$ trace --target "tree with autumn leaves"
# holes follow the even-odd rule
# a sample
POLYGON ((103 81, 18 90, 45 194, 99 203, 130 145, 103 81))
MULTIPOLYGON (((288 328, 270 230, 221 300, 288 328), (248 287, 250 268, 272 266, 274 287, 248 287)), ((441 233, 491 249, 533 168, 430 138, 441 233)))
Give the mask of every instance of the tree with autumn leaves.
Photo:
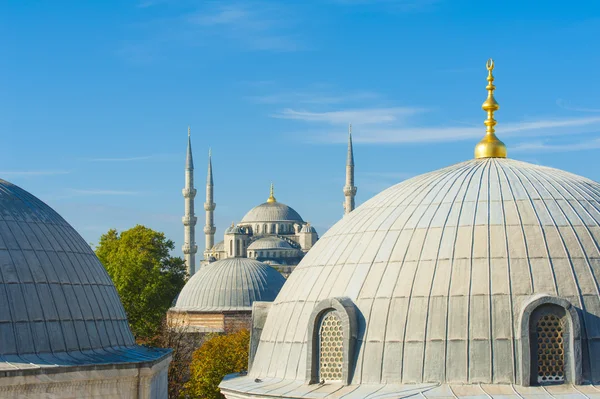
POLYGON ((220 392, 218 386, 224 376, 247 369, 249 348, 250 333, 246 330, 242 330, 237 332, 224 335, 215 335, 203 343, 201 347, 194 352, 191 363, 189 381, 185 384, 183 397, 210 399, 223 399, 224 397, 220 392))

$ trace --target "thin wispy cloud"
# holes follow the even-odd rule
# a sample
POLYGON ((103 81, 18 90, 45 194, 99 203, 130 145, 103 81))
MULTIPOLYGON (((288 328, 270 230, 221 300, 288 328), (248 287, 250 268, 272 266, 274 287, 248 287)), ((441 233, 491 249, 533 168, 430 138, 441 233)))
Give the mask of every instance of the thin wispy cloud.
POLYGON ((598 149, 600 148, 600 138, 597 138, 589 140, 572 143, 561 143, 553 144, 542 141, 522 143, 510 148, 511 151, 522 152, 526 151, 529 152, 571 152, 598 149))
MULTIPOLYGON (((353 122, 354 142, 358 143, 379 144, 439 142, 449 142, 480 138, 485 132, 483 125, 432 126, 427 127, 411 125, 410 117, 426 110, 418 108, 400 108, 398 113, 384 111, 397 110, 399 108, 388 108, 386 109, 373 109, 351 110, 317 113, 286 110, 277 116, 291 119, 297 119, 309 122, 317 122, 344 125, 349 122, 353 122)), ((586 117, 582 118, 547 118, 509 123, 504 123, 497 128, 497 133, 502 137, 547 137, 565 134, 573 135, 577 134, 594 133, 600 131, 600 117, 586 117)), ((302 133, 302 139, 313 143, 344 143, 347 139, 344 129, 331 130, 327 128, 302 133)))
POLYGON ((292 29, 297 25, 297 21, 292 12, 281 4, 247 1, 249 2, 229 2, 207 3, 206 7, 188 15, 185 19, 193 27, 200 29, 201 33, 208 33, 238 43, 248 50, 296 51, 302 48, 297 36, 292 29))
POLYGON ((201 47, 205 52, 207 47, 216 46, 222 51, 229 48, 245 51, 265 51, 286 52, 304 50, 306 46, 301 37, 301 20, 293 5, 288 3, 274 3, 259 1, 233 1, 227 0, 198 2, 190 1, 147 0, 137 4, 140 14, 147 8, 166 9, 165 16, 146 19, 131 25, 131 35, 125 37, 116 52, 128 61, 137 64, 146 64, 162 58, 166 54, 176 49, 189 52, 201 47))
POLYGON ((125 196, 140 195, 142 192, 134 191, 121 190, 101 189, 68 189, 68 192, 75 195, 94 195, 99 196, 97 195, 108 196, 125 196))
POLYGON ((71 171, 63 170, 23 170, 19 171, 0 171, 0 178, 5 177, 25 177, 46 176, 63 175, 71 173, 71 171))
POLYGON ((109 157, 83 158, 82 160, 89 162, 132 162, 150 160, 156 160, 165 159, 173 156, 176 154, 155 154, 153 155, 140 156, 128 157, 109 157))
POLYGON ((569 102, 561 99, 557 99, 556 104, 561 108, 572 111, 583 112, 596 113, 600 113, 600 108, 588 108, 584 107, 574 106, 569 102))
POLYGON ((400 12, 404 12, 427 11, 432 9, 437 4, 441 2, 441 0, 330 0, 334 3, 345 6, 367 6, 378 7, 386 10, 400 12))
POLYGON ((346 124, 351 121, 353 123, 365 125, 376 124, 384 124, 396 122, 403 120, 413 115, 424 112, 424 109, 415 107, 393 107, 391 108, 380 108, 350 109, 337 111, 321 112, 315 112, 300 110, 289 109, 270 115, 275 118, 299 120, 307 122, 318 122, 336 125, 337 124, 346 124))
POLYGON ((247 98, 255 103, 270 104, 282 104, 329 105, 371 100, 378 98, 379 94, 372 92, 359 92, 343 94, 333 94, 325 92, 295 91, 290 91, 286 92, 280 92, 271 94, 251 96, 247 98))

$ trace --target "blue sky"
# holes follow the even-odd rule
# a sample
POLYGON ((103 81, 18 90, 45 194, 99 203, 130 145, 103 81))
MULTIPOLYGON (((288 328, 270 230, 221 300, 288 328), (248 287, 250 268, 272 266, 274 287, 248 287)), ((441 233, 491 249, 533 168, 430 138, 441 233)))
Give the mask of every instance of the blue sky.
MULTIPOLYGON (((182 194, 187 126, 191 126, 196 168, 197 208, 202 209, 208 147, 213 147, 217 234, 220 241, 225 227, 268 197, 269 183, 274 181, 277 199, 293 207, 322 233, 342 216, 347 123, 352 122, 355 141, 357 204, 406 178, 471 158, 474 145, 484 133, 485 61, 492 56, 496 62, 497 134, 508 145, 509 157, 563 169, 600 181, 600 109, 597 41, 600 36, 600 2, 421 0, 222 1, 163 0, 99 1, 5 1, 0 1, 0 126, 1 138, 0 177, 19 185, 53 206, 92 244, 112 226, 121 230, 140 223, 165 232, 177 245, 176 254, 181 254, 183 201, 182 194)), ((204 245, 200 227, 197 242, 204 245)))

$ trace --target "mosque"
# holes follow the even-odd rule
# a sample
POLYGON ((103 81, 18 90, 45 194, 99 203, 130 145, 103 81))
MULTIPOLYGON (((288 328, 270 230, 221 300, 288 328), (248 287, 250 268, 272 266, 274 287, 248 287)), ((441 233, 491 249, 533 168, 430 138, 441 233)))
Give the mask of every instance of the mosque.
MULTIPOLYGON (((215 261, 231 258, 250 258, 274 267, 287 277, 319 238, 316 230, 291 207, 275 199, 273 183, 267 201, 251 209, 236 226, 234 222, 225 231, 223 240, 215 244, 214 212, 216 207, 214 200, 214 184, 212 166, 212 157, 209 151, 206 187, 206 200, 204 207, 206 213, 204 230, 205 236, 205 248, 200 268, 215 261)), ((194 211, 194 200, 196 193, 194 186, 194 168, 190 132, 188 127, 188 141, 186 157, 184 197, 185 201, 185 214, 182 220, 184 225, 184 244, 182 248, 185 257, 189 275, 192 276, 197 271, 195 255, 198 250, 195 240, 195 227, 197 220, 194 211)), ((346 167, 346 183, 343 189, 345 198, 344 211, 349 214, 354 208, 357 189, 354 185, 354 161, 351 129, 350 125, 348 137, 348 147, 346 167)))
MULTIPOLYGON (((274 300, 290 273, 317 241, 318 237, 316 230, 291 207, 276 200, 272 183, 267 201, 251 209, 237 225, 233 223, 224 233, 224 240, 214 245, 215 228, 214 223, 214 185, 211 153, 209 153, 206 188, 206 201, 203 206, 206 212, 204 259, 200 263, 199 269, 195 271, 197 247, 195 243, 195 227, 197 219, 194 213, 194 200, 196 193, 194 186, 194 167, 189 127, 183 195, 185 200, 184 233, 185 238, 183 248, 190 278, 174 302, 167 315, 170 324, 190 333, 228 332, 252 328, 252 307, 254 302, 270 302, 274 300)), ((354 186, 354 160, 350 125, 349 130, 346 169, 346 183, 343 189, 345 198, 344 210, 347 215, 354 209, 354 198, 358 189, 354 186)))
POLYGON ((496 137, 494 114, 500 108, 494 97, 493 61, 488 60, 487 97, 482 107, 487 114, 485 137, 476 145, 474 159, 411 178, 383 191, 345 216, 317 241, 288 278, 273 302, 253 302, 250 358, 248 371, 227 376, 219 386, 227 399, 258 398, 343 398, 347 399, 421 397, 434 399, 481 398, 523 399, 528 398, 600 398, 600 362, 600 183, 567 172, 507 158, 506 146, 496 137))

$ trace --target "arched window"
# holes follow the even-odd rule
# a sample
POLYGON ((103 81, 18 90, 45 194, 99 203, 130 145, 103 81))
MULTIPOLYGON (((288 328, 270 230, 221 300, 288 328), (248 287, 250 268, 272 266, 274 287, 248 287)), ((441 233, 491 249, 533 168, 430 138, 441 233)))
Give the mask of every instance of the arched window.
POLYGON ((308 384, 318 383, 322 381, 338 382, 346 385, 351 383, 353 370, 354 350, 357 338, 357 322, 356 309, 351 299, 346 297, 324 299, 316 305, 310 316, 308 327, 308 335, 309 339, 306 374, 306 380, 308 384))
POLYGON ((343 336, 344 334, 341 320, 335 311, 329 311, 323 315, 319 330, 319 365, 318 376, 320 381, 341 381, 343 377, 343 336))
POLYGON ((233 241, 230 241, 230 249, 229 251, 231 256, 233 256, 233 241))
POLYGON ((241 245, 242 247, 241 241, 239 238, 237 241, 236 251, 236 255, 239 256, 241 255, 241 245))
POLYGON ((562 298, 540 295, 532 298, 524 307, 520 322, 521 358, 521 384, 525 386, 563 383, 580 384, 582 380, 581 327, 578 312, 568 301, 562 298))
POLYGON ((255 230, 256 228, 256 234, 259 234, 260 232, 260 225, 256 225, 255 230))
POLYGON ((539 317, 536 324, 537 345, 537 362, 537 382, 541 384, 550 383, 564 382, 565 378, 565 359, 563 335, 564 329, 563 321, 556 315, 551 313, 547 313, 539 317))

